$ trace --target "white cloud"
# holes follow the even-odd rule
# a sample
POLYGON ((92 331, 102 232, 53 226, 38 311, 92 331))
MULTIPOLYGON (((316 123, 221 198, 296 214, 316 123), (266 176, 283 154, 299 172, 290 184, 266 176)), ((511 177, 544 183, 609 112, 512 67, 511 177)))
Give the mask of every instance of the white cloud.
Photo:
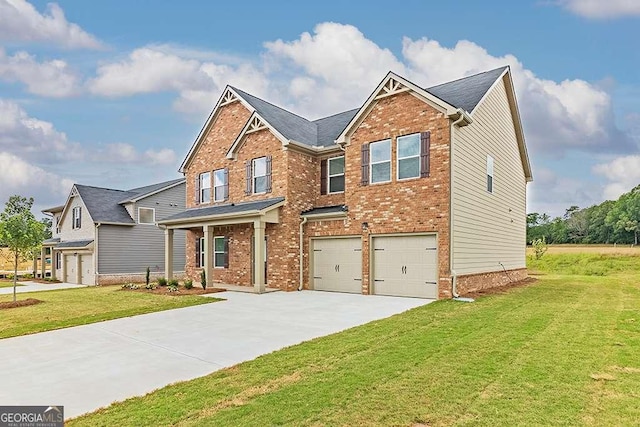
POLYGON ((629 191, 636 186, 640 184, 640 155, 630 155, 616 158, 607 163, 596 164, 593 168, 593 172, 606 178, 609 182, 605 187, 603 193, 604 198, 608 200, 615 200, 624 193, 629 191))
POLYGON ((55 60, 42 62, 38 63, 34 57, 25 52, 18 52, 12 56, 8 56, 2 48, 0 48, 0 79, 12 82, 20 82, 26 84, 28 92, 37 95, 51 97, 68 97, 79 93, 80 89, 79 79, 78 75, 73 72, 65 61, 59 60, 55 60))
POLYGON ((4 204, 11 195, 18 194, 27 197, 34 197, 36 206, 42 207, 60 204, 62 200, 66 197, 73 184, 72 180, 68 179, 47 171, 35 165, 29 163, 14 154, 0 151, 0 162, 3 166, 0 176, 0 204, 4 204))
POLYGON ((556 3, 572 13, 588 18, 595 19, 602 19, 615 18, 629 16, 640 16, 640 3, 636 0, 558 0, 556 3))
POLYGON ((564 177, 549 169, 541 167, 536 170, 535 180, 527 186, 527 204, 529 212, 533 212, 546 213, 554 217, 563 215, 566 209, 573 205, 583 208, 591 206, 600 202, 600 188, 594 188, 593 184, 589 184, 583 180, 564 177))
POLYGON ((162 148, 158 150, 151 149, 141 152, 131 144, 123 143, 114 143, 105 145, 105 148, 97 150, 93 156, 93 160, 97 162, 118 163, 122 163, 131 164, 135 163, 146 167, 156 165, 171 165, 176 163, 177 159, 176 153, 172 150, 167 148, 162 148))
POLYGON ((83 151, 79 145, 68 141, 66 134, 57 130, 52 123, 31 117, 17 104, 11 101, 0 99, 0 151, 14 154, 28 161, 34 161, 42 163, 71 160, 76 160, 82 157, 83 151))
POLYGON ((47 7, 47 13, 39 13, 33 5, 24 0, 0 0, 0 41, 7 42, 38 42, 58 45, 67 48, 79 48, 98 49, 103 47, 102 43, 75 23, 71 23, 67 21, 63 11, 57 3, 49 3, 47 7))

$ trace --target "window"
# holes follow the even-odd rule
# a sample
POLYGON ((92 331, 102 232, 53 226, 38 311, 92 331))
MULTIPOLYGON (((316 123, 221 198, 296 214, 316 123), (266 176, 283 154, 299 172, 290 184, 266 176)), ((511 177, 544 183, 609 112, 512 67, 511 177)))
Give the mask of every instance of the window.
POLYGON ((263 193, 267 192, 267 158, 262 156, 261 158, 253 159, 252 162, 253 189, 253 194, 263 193))
POLYGON ((197 244, 197 247, 198 265, 196 266, 200 267, 204 267, 205 261, 204 257, 205 251, 205 246, 204 237, 197 239, 198 246, 197 244))
POLYGON ((60 269, 61 267, 62 262, 61 261, 62 255, 59 251, 55 253, 55 269, 60 269))
POLYGON ((391 140, 385 140, 370 144, 370 183, 378 183, 389 182, 391 179, 391 140))
POLYGON ((139 207, 138 210, 138 223, 141 224, 155 224, 155 209, 153 208, 147 208, 139 207))
POLYGON ((345 175, 344 171, 345 167, 345 160, 344 156, 340 156, 342 157, 337 157, 328 159, 328 193, 337 193, 344 192, 345 186, 345 175))
POLYGON ((227 240, 223 237, 214 237, 214 268, 223 268, 227 267, 227 254, 228 256, 227 240))
POLYGON ((55 235, 60 234, 60 226, 59 221, 60 217, 59 216, 55 216, 54 218, 55 224, 55 235))
POLYGON ((397 138, 397 179, 400 180, 420 177, 420 157, 421 153, 420 142, 420 133, 404 136, 397 138))
POLYGON ((494 169, 494 160, 492 156, 491 155, 487 155, 487 163, 486 167, 487 181, 487 191, 491 193, 493 193, 493 189, 494 169))
POLYGON ((213 172, 214 178, 214 201, 225 201, 228 197, 228 174, 227 169, 218 169, 213 172))
POLYGON ((209 203, 211 199, 211 176, 210 172, 200 173, 200 203, 209 203))
POLYGON ((81 227, 81 207, 74 207, 72 211, 72 229, 80 229, 81 227))

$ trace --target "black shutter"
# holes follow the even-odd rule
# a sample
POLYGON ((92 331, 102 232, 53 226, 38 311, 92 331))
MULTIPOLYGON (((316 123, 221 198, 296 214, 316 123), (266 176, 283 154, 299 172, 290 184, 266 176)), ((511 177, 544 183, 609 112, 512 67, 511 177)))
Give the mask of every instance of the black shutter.
POLYGON ((267 156, 266 159, 266 192, 269 193, 272 191, 272 156, 267 156))
POLYGON ((246 171, 246 185, 245 194, 249 196, 252 192, 252 162, 251 160, 247 160, 245 165, 246 171))
POLYGON ((199 204, 200 202, 200 176, 198 175, 196 175, 195 180, 195 204, 199 204))
POLYGON ((224 268, 229 268, 229 239, 228 237, 224 237, 224 268))
POLYGON ((224 177, 223 196, 223 198, 225 201, 229 199, 229 172, 228 168, 224 168, 224 174, 223 172, 224 177))
POLYGON ((81 228, 82 220, 82 209, 80 206, 78 209, 78 222, 77 227, 78 229, 81 228))
POLYGON ((369 181, 369 144, 362 144, 361 151, 361 168, 362 172, 361 183, 363 185, 368 185, 369 181))
POLYGON ((420 175, 422 178, 429 177, 430 171, 430 132, 421 132, 421 144, 420 167, 420 175))
POLYGON ((327 194, 327 188, 328 166, 328 161, 325 159, 321 161, 320 166, 321 167, 320 194, 323 195, 327 194))
POLYGON ((200 268, 201 266, 201 257, 200 255, 201 251, 201 247, 200 243, 201 243, 200 237, 196 236, 195 247, 195 251, 196 263, 195 261, 196 268, 200 268))

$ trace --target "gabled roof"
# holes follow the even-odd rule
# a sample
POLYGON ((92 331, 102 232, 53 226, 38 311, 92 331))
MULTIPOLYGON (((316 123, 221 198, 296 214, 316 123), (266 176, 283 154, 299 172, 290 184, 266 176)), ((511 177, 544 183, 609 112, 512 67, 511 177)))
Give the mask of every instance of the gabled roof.
POLYGON ((67 241, 57 244, 54 249, 63 249, 80 248, 84 248, 88 246, 95 241, 93 239, 89 239, 87 240, 67 241))
POLYGON ((337 137, 356 114, 359 110, 359 108, 347 111, 313 121, 318 126, 318 132, 317 145, 327 147, 334 145, 337 137))
POLYGON ((41 212, 45 213, 49 213, 51 214, 63 211, 64 209, 64 205, 59 205, 61 206, 50 207, 52 208, 43 209, 41 212))
POLYGON ((475 108, 498 79, 508 70, 509 66, 504 66, 499 68, 459 79, 449 82, 427 88, 425 90, 435 96, 457 108, 461 108, 471 114, 475 108))
POLYGON ((128 193, 133 193, 136 195, 126 198, 118 203, 125 203, 134 202, 143 198, 148 197, 159 192, 164 190, 178 185, 186 181, 183 177, 178 179, 172 180, 159 183, 137 188, 132 189, 125 191, 128 193))
POLYGON ((264 211, 269 208, 273 208, 283 203, 285 199, 284 197, 273 198, 256 201, 236 203, 222 205, 188 209, 175 215, 165 218, 157 223, 164 224, 178 221, 210 217, 215 216, 238 215, 248 213, 264 211))

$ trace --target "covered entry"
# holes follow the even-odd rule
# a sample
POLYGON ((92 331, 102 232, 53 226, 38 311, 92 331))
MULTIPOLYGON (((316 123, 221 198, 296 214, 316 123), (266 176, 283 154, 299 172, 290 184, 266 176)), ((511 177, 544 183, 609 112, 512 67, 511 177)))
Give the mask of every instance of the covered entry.
POLYGON ((360 237, 348 237, 344 238, 334 238, 312 239, 312 263, 311 276, 314 290, 356 293, 362 293, 362 245, 360 237))
POLYGON ((372 286, 373 294, 383 295, 429 298, 438 298, 437 271, 437 239, 435 234, 428 235, 400 235, 372 237, 372 244, 372 286))

